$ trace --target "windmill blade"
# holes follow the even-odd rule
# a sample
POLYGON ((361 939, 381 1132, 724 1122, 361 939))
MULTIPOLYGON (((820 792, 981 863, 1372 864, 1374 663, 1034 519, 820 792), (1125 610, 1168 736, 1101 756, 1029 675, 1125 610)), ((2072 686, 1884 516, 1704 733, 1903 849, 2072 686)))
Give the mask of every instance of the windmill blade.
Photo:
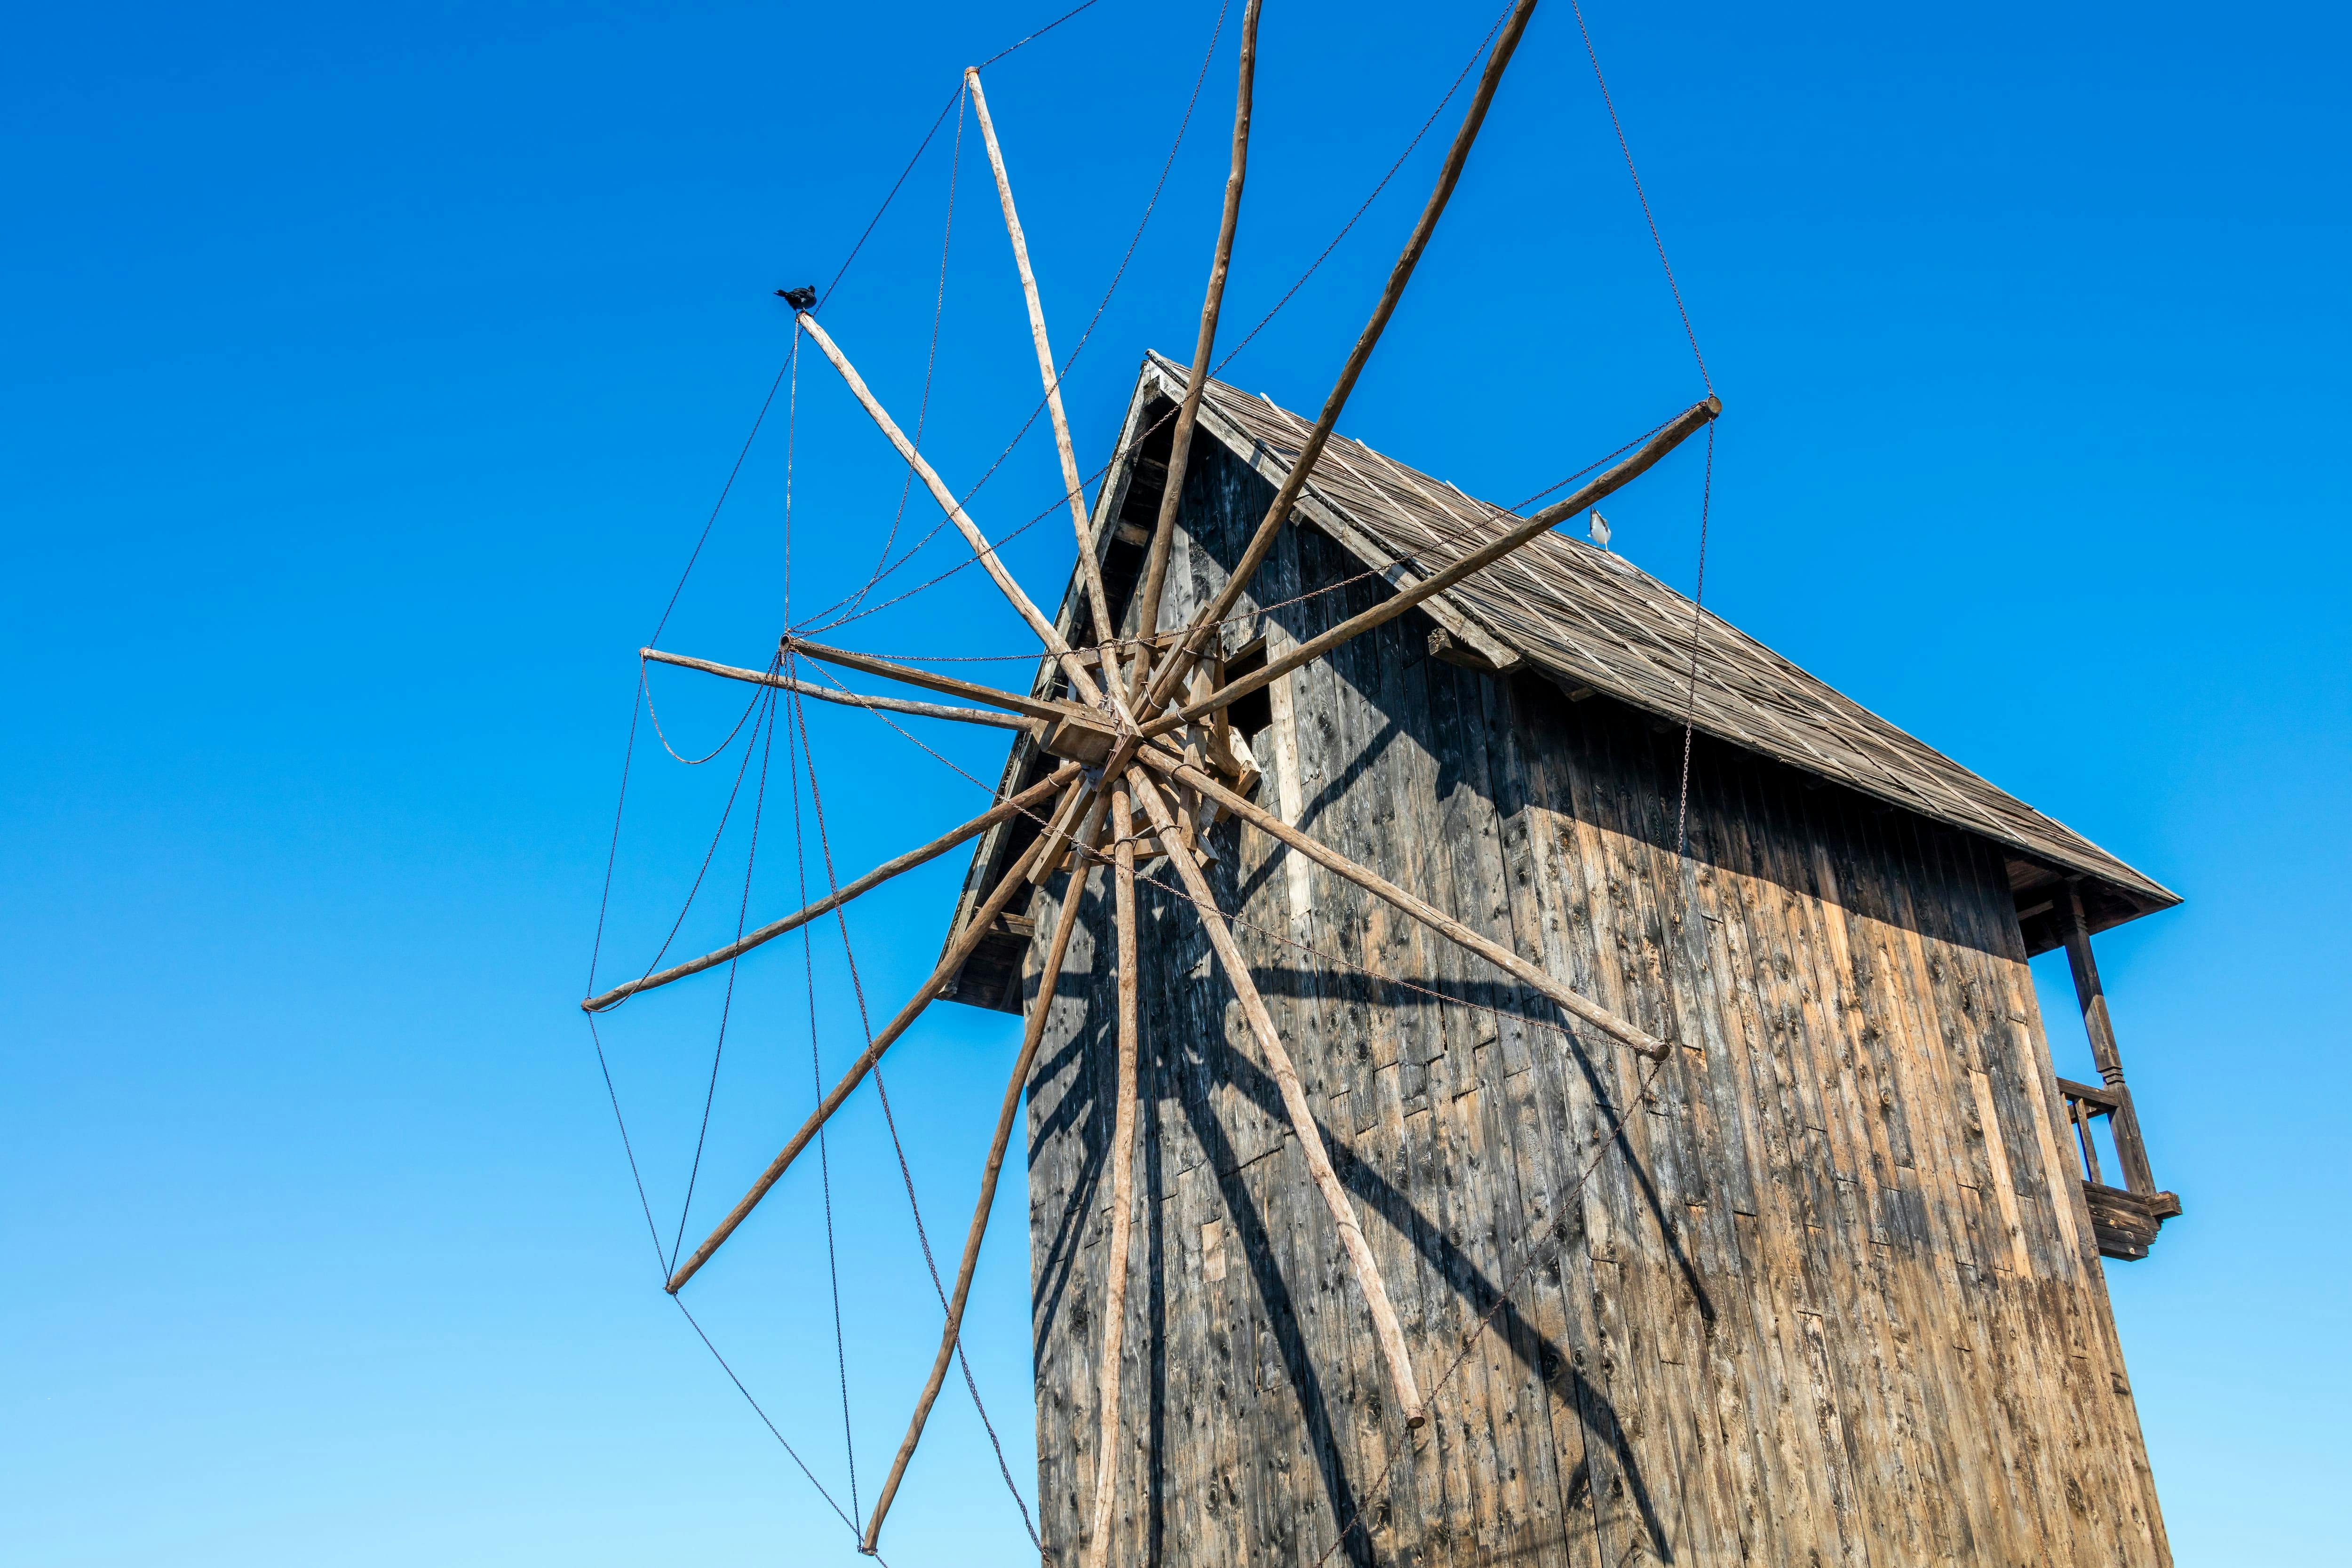
MULTIPOLYGON (((1155 710, 1172 696, 1192 661, 1199 656, 1202 633, 1224 619, 1269 552, 1395 309, 1445 209, 1496 90, 1534 9, 1537 0, 1518 0, 1494 44, 1474 97, 1456 132, 1430 197, 1397 259, 1371 316, 1339 373, 1314 428, 1223 587, 1193 618, 1188 638, 1156 678, 1144 707, 1155 710)), ((1181 488, 1181 475, 1171 469, 1171 489, 1181 488)), ((1204 373, 1197 364, 1192 374, 1196 384, 1204 373)))
POLYGON ((919 867, 1013 816, 1025 813, 1077 778, 1079 764, 1066 763, 1035 784, 1005 800, 929 843, 894 858, 825 898, 754 931, 720 949, 624 984, 581 1003, 583 1012, 604 1011, 632 994, 664 985, 722 963, 801 927, 900 874, 919 867))
POLYGON ((1139 767, 1129 770, 1128 780, 1153 822, 1171 864, 1176 868, 1277 1085, 1308 1171, 1339 1229, 1343 1247, 1365 1297, 1408 1429, 1423 1425, 1427 1419, 1400 1323, 1351 1203, 1337 1176, 1294 1065, 1193 853, 1179 838, 1174 819, 1148 775, 1139 767))
MULTIPOLYGON (((1026 304, 1030 326, 1077 543, 1079 566, 1092 612, 1097 642, 1115 635, 1086 503, 1083 486, 1060 389, 1061 376, 1051 348, 1025 238, 1018 216, 1001 148, 976 67, 965 70, 964 79, 994 177, 1026 304)), ((1116 692, 1116 683, 1106 675, 1105 686, 1116 692)))
MULTIPOLYGON (((880 1530, 922 1435, 958 1346, 961 1321, 991 1213, 1003 1159, 1024 1100, 1024 1092, 1059 982, 1064 958, 1076 924, 1088 868, 1083 861, 1075 869, 1057 918, 1041 974, 1039 993, 1030 1006, 1021 1047, 1008 1082, 987 1161, 934 1363, 864 1535, 862 1550, 870 1554, 876 1551, 880 1530)), ((1090 849, 1099 841, 1107 797, 1097 794, 1079 834, 1079 842, 1090 849)))
MULTIPOLYGON (((1245 179, 1253 107, 1256 35, 1261 0, 1248 0, 1244 14, 1238 67, 1232 154, 1218 236, 1201 312, 1191 373, 1172 432, 1169 473, 1172 480, 1163 489, 1139 597, 1139 632, 1146 640, 1155 637, 1174 524, 1198 409, 1205 389, 1245 179)), ((1138 650, 1130 692, 1141 692, 1150 673, 1154 647, 1148 640, 1138 650)))
POLYGON ((928 461, 923 458, 870 391, 852 364, 811 313, 803 310, 795 319, 838 372, 853 395, 925 484, 1008 602, 1067 671, 1073 687, 1090 706, 1100 701, 1102 695, 1054 623, 1044 616, 997 556, 997 552, 928 461))
POLYGON ((962 933, 942 957, 929 980, 871 1043, 738 1204, 665 1285, 674 1296, 730 1237, 889 1048, 951 981, 1016 892, 1025 886, 1028 865, 1045 846, 1042 837, 1007 870, 987 900, 974 912, 962 933))
POLYGON ((860 694, 837 688, 819 686, 772 671, 761 671, 646 648, 639 650, 643 658, 751 683, 781 689, 837 705, 940 719, 1036 733, 1038 721, 992 711, 860 694))

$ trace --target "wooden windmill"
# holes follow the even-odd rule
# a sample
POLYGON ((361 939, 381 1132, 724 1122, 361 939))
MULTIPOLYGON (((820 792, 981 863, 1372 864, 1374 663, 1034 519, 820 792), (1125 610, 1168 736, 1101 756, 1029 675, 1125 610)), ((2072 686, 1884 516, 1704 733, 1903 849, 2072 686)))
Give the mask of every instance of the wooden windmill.
POLYGON ((1055 1563, 2165 1563, 2168 1554, 2099 1263, 2142 1255, 2176 1203, 2150 1179, 2089 952, 2090 932, 2179 901, 2163 888, 1829 689, 1620 559, 1554 531, 1710 426, 1714 396, 1675 415, 1561 500, 1521 517, 1334 435, 1334 426, 1449 197, 1534 3, 1505 20, 1429 201, 1318 417, 1301 419, 1209 374, 1244 177, 1258 5, 1244 14, 1231 172, 1192 361, 1144 360, 1108 478, 1088 507, 1009 181, 976 74, 967 79, 1017 258, 1079 550, 1054 615, 1015 584, 980 528, 806 309, 798 323, 935 498, 1045 649, 1028 690, 998 689, 790 636, 764 671, 646 649, 646 658, 886 712, 993 724, 1017 731, 992 809, 728 947, 588 1000, 591 1011, 731 960, 959 846, 975 856, 937 967, 668 1284, 676 1293, 720 1247, 929 1003, 944 997, 1026 1016, 930 1377, 864 1535, 872 1552, 949 1368, 1003 1159, 1026 1107, 1043 1549, 1055 1563), (2062 942, 2071 953, 2104 1083, 2055 1079, 2025 960, 2062 942), (950 703, 850 694, 827 667, 906 683, 950 703), (2097 1166, 2093 1120, 2110 1121, 2121 1186, 2097 1166))

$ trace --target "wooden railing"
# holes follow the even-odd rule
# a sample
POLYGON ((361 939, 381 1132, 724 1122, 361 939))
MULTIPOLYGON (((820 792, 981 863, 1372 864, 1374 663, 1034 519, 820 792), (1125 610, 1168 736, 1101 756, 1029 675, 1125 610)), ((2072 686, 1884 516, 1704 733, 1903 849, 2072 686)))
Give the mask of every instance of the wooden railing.
POLYGON ((2057 1082, 2080 1154, 2085 1195, 2101 1254, 2121 1260, 2147 1258, 2163 1220, 2182 1212, 2178 1195, 2158 1190, 2152 1178, 2127 1087, 2119 1082, 2095 1086, 2062 1079, 2057 1082), (2123 1185, 2110 1185, 2104 1171, 2092 1123, 2105 1119, 2123 1185))

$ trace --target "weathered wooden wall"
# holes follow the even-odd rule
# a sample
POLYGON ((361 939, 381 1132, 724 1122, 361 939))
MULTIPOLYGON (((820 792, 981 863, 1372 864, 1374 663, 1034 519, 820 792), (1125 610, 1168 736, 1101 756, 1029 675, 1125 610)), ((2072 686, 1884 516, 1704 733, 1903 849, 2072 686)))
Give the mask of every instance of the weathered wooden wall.
MULTIPOLYGON (((1432 1397, 1432 1424, 1412 1445, 1392 1415, 1362 1300, 1189 905, 1160 887, 1144 889, 1142 1106, 1116 1562, 1228 1565, 1317 1563, 1361 1510, 1333 1563, 2162 1564, 2169 1559, 2000 858, 1987 845, 1703 740, 1691 771, 1690 873, 1674 853, 1681 735, 1604 698, 1576 703, 1538 677, 1488 677, 1431 659, 1417 615, 1280 682, 1259 749, 1266 805, 1544 963, 1605 1005, 1688 1047, 1647 1082, 1637 1057, 1549 1026, 1539 1001, 1256 833, 1223 827, 1215 873, 1371 1238, 1428 1389, 1499 1299, 1494 1325, 1432 1397), (1290 943, 1405 977, 1450 999, 1398 989, 1290 943)), ((1092 1493, 1113 1051, 1107 902, 1098 876, 1031 1090, 1030 1184, 1042 1523, 1051 1562, 1075 1566, 1092 1493)), ((1214 589, 1268 491, 1224 452, 1195 462, 1165 619, 1173 624, 1214 589)), ((1268 605, 1361 571, 1319 534, 1291 529, 1255 587, 1268 605)), ((1374 579, 1274 611, 1229 640, 1307 637, 1387 591, 1374 579)))

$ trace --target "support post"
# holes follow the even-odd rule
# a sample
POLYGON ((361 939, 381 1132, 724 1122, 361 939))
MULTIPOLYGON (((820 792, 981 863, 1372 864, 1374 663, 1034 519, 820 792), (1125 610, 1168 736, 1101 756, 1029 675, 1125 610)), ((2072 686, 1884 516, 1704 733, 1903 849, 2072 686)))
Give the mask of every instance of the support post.
MULTIPOLYGON (((1076 865, 1050 941, 1036 996, 1026 1018, 1023 1041, 1009 1079, 981 1184, 934 1364, 866 1528, 861 1549, 870 1554, 877 1550, 880 1530, 915 1451, 955 1353, 963 1313, 992 1205, 1002 1167, 1024 1097, 1025 1087, 1058 984, 1064 957, 1075 929, 1090 867, 1083 856, 1076 865)), ((1098 793, 1081 830, 1080 843, 1090 849, 1098 839, 1106 797, 1098 793)))
POLYGON ((1280 1091, 1306 1164, 1339 1231, 1343 1248, 1366 1300, 1407 1428, 1419 1427, 1427 1419, 1400 1324, 1351 1203, 1335 1172, 1298 1075, 1193 853, 1181 844, 1168 807, 1143 769, 1131 768, 1126 778, 1152 821, 1171 864, 1177 869, 1280 1091))
POLYGON ((1138 1115, 1139 984, 1134 822, 1129 788, 1120 783, 1112 793, 1112 828, 1115 838, 1118 1066, 1117 1098, 1109 1159, 1113 1192, 1099 1380, 1100 1420, 1089 1551, 1090 1568, 1108 1568, 1118 1460, 1122 1355, 1131 1230, 1134 1150, 1138 1115))
POLYGON ((2157 1193, 2129 1090, 2125 1079, 2104 992, 2092 950, 2079 882, 2070 878, 2054 904, 2091 1049, 2104 1082, 2116 1093, 2116 1102, 2109 1116, 2111 1132, 2126 1190, 2145 1196, 2157 1193))

